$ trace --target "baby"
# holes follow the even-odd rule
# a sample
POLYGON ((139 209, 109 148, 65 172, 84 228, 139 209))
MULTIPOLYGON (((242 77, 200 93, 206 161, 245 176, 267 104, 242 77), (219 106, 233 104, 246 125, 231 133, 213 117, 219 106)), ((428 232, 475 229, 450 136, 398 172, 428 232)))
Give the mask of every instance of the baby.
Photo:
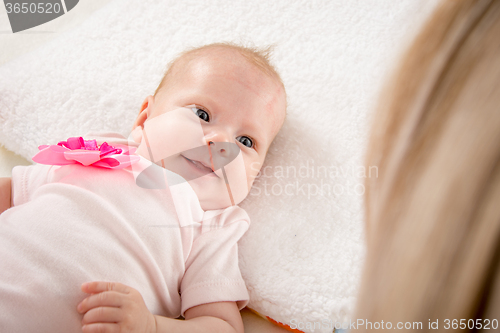
POLYGON ((212 44, 184 53, 173 62, 153 96, 148 96, 143 103, 128 140, 112 134, 87 138, 117 146, 137 148, 123 169, 109 169, 78 164, 21 166, 13 168, 12 179, 4 178, 0 181, 0 219, 0 332, 177 332, 244 332, 239 312, 248 302, 248 293, 238 267, 237 242, 249 227, 249 217, 237 204, 246 197, 273 141, 285 119, 286 99, 284 87, 278 75, 260 52, 229 44, 212 44), (176 320, 181 315, 187 320, 176 320))

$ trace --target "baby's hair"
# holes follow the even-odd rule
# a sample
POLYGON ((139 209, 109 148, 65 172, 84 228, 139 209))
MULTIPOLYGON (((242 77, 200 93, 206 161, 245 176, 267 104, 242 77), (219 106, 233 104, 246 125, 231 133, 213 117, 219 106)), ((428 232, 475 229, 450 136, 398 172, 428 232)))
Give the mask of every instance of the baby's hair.
POLYGON ((255 66, 265 74, 278 82, 284 90, 284 85, 280 76, 274 67, 269 61, 273 46, 269 46, 262 48, 241 46, 234 43, 226 42, 209 44, 199 47, 195 47, 187 50, 178 55, 175 59, 168 64, 167 69, 160 83, 155 91, 155 96, 163 86, 164 88, 171 78, 176 65, 182 60, 187 60, 194 59, 204 51, 211 49, 227 49, 236 51, 244 57, 250 63, 255 66))

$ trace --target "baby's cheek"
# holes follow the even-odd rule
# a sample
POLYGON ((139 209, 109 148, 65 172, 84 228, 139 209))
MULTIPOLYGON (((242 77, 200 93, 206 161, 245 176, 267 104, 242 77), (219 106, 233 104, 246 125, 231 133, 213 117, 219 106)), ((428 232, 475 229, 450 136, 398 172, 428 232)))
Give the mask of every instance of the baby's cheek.
POLYGON ((246 169, 247 185, 249 192, 253 185, 254 181, 257 177, 261 169, 262 163, 258 161, 247 156, 242 159, 244 159, 245 169, 246 169))
POLYGON ((199 119, 194 116, 191 110, 182 107, 181 109, 170 111, 150 119, 144 124, 144 135, 147 139, 149 146, 149 150, 153 155, 155 162, 167 157, 172 156, 197 147, 204 144, 203 138, 204 134, 199 119))
POLYGON ((230 163, 225 166, 226 175, 228 179, 229 184, 235 204, 240 202, 248 195, 252 182, 247 172, 246 166, 241 151, 236 158, 230 163))

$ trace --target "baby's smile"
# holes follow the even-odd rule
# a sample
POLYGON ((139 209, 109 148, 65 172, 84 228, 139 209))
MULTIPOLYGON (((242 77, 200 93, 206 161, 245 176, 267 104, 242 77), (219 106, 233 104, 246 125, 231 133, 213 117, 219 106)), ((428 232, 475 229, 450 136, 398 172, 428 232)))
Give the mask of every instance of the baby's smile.
POLYGON ((208 174, 213 176, 218 177, 211 166, 210 166, 205 162, 194 160, 188 158, 182 154, 179 155, 186 160, 188 165, 191 170, 194 170, 195 173, 199 175, 199 177, 203 176, 208 174))

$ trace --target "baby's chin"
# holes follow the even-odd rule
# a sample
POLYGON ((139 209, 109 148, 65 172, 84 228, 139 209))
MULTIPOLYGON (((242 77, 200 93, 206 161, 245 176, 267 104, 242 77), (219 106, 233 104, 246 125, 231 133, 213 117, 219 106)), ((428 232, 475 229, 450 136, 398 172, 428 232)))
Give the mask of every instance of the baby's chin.
POLYGON ((224 209, 238 204, 244 200, 248 195, 249 191, 245 188, 237 188, 234 186, 227 186, 224 182, 221 187, 220 184, 215 185, 203 180, 204 176, 196 179, 188 181, 198 198, 201 207, 204 211, 224 209))

